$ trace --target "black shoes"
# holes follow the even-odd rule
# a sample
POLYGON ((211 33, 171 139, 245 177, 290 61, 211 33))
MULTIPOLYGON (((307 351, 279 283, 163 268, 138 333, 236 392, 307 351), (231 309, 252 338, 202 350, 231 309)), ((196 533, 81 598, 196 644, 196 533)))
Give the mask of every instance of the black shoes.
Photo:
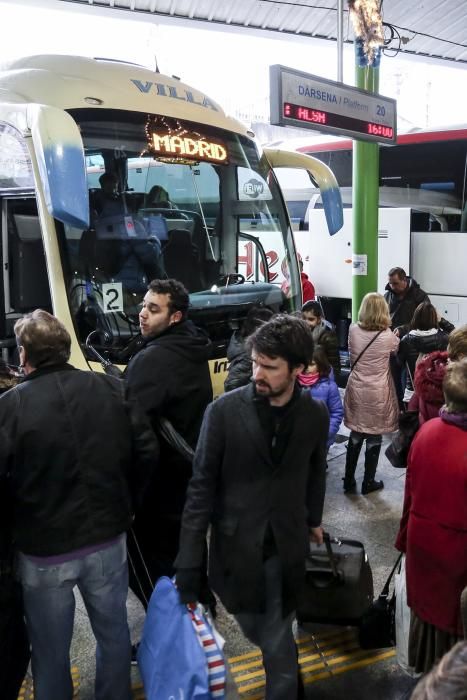
MULTIPOLYGON (((384 484, 382 480, 379 481, 372 479, 366 481, 364 480, 362 484, 361 491, 362 495, 366 495, 373 492, 380 490, 384 488, 384 484)), ((357 493, 356 482, 354 478, 349 479, 344 477, 343 482, 344 494, 353 494, 357 493)))
POLYGON ((343 479, 344 485, 343 483, 344 492, 345 494, 350 493, 356 493, 356 482, 355 478, 350 478, 344 477, 343 479))
POLYGON ((131 645, 131 665, 137 665, 138 661, 137 660, 137 654, 140 642, 138 642, 131 645))
POLYGON ((373 479, 367 481, 363 480, 361 491, 362 495, 366 495, 373 492, 380 490, 384 488, 384 484, 382 480, 378 481, 373 479))

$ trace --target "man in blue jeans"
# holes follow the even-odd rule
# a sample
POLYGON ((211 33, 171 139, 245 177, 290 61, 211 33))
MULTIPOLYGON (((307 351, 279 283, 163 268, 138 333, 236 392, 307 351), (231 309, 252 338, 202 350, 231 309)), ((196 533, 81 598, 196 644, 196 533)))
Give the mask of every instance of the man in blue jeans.
POLYGON ((8 476, 12 486, 13 534, 18 553, 18 571, 23 590, 26 621, 32 649, 32 666, 35 700, 72 700, 73 694, 69 653, 73 630, 75 603, 73 588, 77 586, 82 595, 97 642, 95 700, 130 700, 130 642, 126 609, 128 578, 125 534, 130 525, 135 506, 157 460, 158 446, 147 419, 125 396, 122 381, 103 375, 78 370, 69 364, 71 338, 63 324, 45 311, 37 310, 17 321, 15 331, 24 380, 0 398, 0 473, 8 476))

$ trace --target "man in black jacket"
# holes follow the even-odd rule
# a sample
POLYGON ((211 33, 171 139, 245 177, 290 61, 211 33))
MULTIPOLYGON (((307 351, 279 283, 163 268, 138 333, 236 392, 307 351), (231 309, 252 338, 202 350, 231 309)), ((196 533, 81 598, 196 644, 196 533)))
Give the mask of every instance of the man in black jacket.
MULTIPOLYGON (((145 295, 140 316, 140 328, 145 343, 129 364, 126 375, 127 385, 148 415, 155 431, 160 417, 168 419, 176 430, 193 449, 196 445, 205 409, 212 399, 212 389, 208 362, 211 350, 210 339, 187 318, 189 302, 188 292, 178 280, 152 280, 145 295)), ((137 512, 133 529, 138 545, 130 537, 129 544, 132 566, 130 570, 130 586, 146 607, 156 580, 162 575, 172 576, 174 572, 173 563, 178 550, 181 517, 185 501, 187 485, 191 475, 191 463, 165 441, 161 440, 161 467, 155 475, 145 495, 143 505, 137 512)))
POLYGON ((388 275, 388 283, 385 288, 384 298, 388 304, 392 323, 391 327, 401 339, 408 332, 408 328, 416 308, 421 303, 429 300, 428 294, 420 288, 419 284, 412 278, 407 276, 404 270, 398 266, 389 270, 388 275))
POLYGON ((312 331, 314 347, 321 345, 333 370, 335 382, 338 382, 341 371, 341 366, 337 335, 332 325, 323 316, 322 308, 320 303, 316 301, 309 301, 302 305, 302 317, 308 324, 312 331))
POLYGON ((25 379, 0 398, 0 475, 7 474, 11 483, 13 512, 13 534, 18 553, 18 570, 22 586, 27 627, 32 648, 32 666, 35 700, 71 700, 73 693, 69 653, 73 630, 75 603, 73 588, 77 585, 83 597, 97 643, 95 700, 130 700, 130 642, 126 610, 128 571, 126 556, 126 531, 130 525, 135 505, 157 458, 157 442, 144 413, 124 397, 124 382, 103 375, 77 370, 69 364, 71 338, 63 324, 45 311, 37 310, 15 322, 15 332, 25 379))
POLYGON ((204 541, 210 523, 209 581, 229 612, 234 614, 245 635, 261 649, 266 675, 266 700, 294 700, 299 694, 297 655, 292 629, 294 615, 305 578, 305 561, 310 538, 321 544, 323 537, 321 522, 325 491, 325 460, 329 418, 324 404, 313 400, 308 391, 302 392, 295 379, 310 362, 313 350, 312 334, 305 321, 282 314, 263 324, 249 339, 253 363, 253 383, 223 395, 208 407, 201 431, 183 516, 176 579, 182 603, 199 601, 202 578, 204 541))

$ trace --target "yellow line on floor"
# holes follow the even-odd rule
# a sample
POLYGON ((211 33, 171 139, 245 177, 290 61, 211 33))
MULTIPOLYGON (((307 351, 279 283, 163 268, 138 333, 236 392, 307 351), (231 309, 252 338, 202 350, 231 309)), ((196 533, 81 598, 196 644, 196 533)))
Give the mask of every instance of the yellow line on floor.
MULTIPOLYGON (((34 700, 34 694, 33 681, 31 677, 26 677, 21 686, 18 697, 18 700, 34 700)), ((77 666, 72 666, 70 670, 73 684, 73 696, 74 700, 78 700, 79 688, 79 670, 77 666)))
POLYGON ((373 651, 363 650, 359 648, 350 649, 347 654, 342 654, 333 658, 326 658, 326 664, 323 662, 310 664, 312 665, 302 664, 300 665, 301 673, 304 675, 329 667, 339 666, 355 660, 359 660, 363 658, 368 659, 373 659, 381 654, 381 651, 373 651))
POLYGON ((340 654, 342 659, 342 653, 344 652, 348 654, 356 652, 361 650, 356 640, 349 640, 347 643, 333 649, 330 649, 329 652, 324 653, 314 652, 310 654, 302 656, 299 659, 300 666, 302 670, 302 673, 305 672, 306 666, 309 662, 324 658, 329 664, 329 659, 336 658, 336 655, 340 654))
MULTIPOLYGON (((359 650, 356 640, 349 640, 347 643, 337 647, 331 647, 323 654, 327 660, 330 659, 337 654, 347 651, 359 650)), ((232 675, 237 683, 246 682, 253 679, 253 678, 264 677, 264 670, 262 666, 256 671, 242 675, 238 675, 239 667, 231 669, 232 675)), ((299 657, 299 662, 302 669, 304 663, 313 660, 321 659, 321 653, 317 652, 313 654, 299 657)), ((319 667, 323 665, 322 661, 319 667)))
MULTIPOLYGON (((357 643, 355 635, 350 632, 342 634, 335 638, 327 640, 326 643, 319 644, 320 650, 326 654, 331 653, 336 653, 336 649, 331 645, 342 644, 348 645, 351 642, 356 644, 357 643)), ((239 663, 238 661, 234 664, 232 664, 232 658, 228 660, 231 671, 234 676, 239 673, 262 665, 262 659, 260 654, 257 654, 254 659, 245 663, 239 663)), ((302 645, 299 649, 300 657, 303 657, 304 654, 316 648, 315 644, 311 641, 302 645)), ((243 657, 235 657, 238 658, 245 658, 243 657)))
MULTIPOLYGON (((377 653, 372 657, 367 657, 359 660, 347 665, 332 670, 332 675, 339 675, 351 670, 365 667, 386 659, 394 657, 396 654, 395 648, 391 650, 377 653)), ((329 672, 315 674, 303 680, 306 686, 307 685, 330 676, 329 672)))
MULTIPOLYGON (((308 684, 324 678, 329 678, 335 675, 357 668, 369 665, 377 662, 383 659, 391 657, 395 655, 395 649, 388 651, 384 651, 370 652, 370 656, 366 650, 359 650, 349 654, 334 658, 326 659, 327 666, 322 662, 309 666, 301 667, 301 671, 303 675, 307 674, 314 670, 320 670, 321 672, 304 678, 304 683, 308 684), (328 669, 326 671, 327 667, 332 668, 332 675, 328 669), (364 658, 359 658, 364 654, 368 655, 364 658), (341 664, 346 664, 335 668, 333 668, 341 664)), ((255 700, 249 696, 249 692, 263 688, 265 684, 264 673, 263 678, 259 681, 238 688, 238 692, 242 695, 248 695, 249 700, 255 700)))
MULTIPOLYGON (((332 676, 339 675, 346 672, 371 665, 388 658, 394 657, 396 653, 394 649, 389 651, 380 653, 376 656, 371 658, 367 658, 339 668, 333 669, 332 676)), ((307 685, 325 679, 330 679, 331 677, 327 670, 304 679, 304 684, 307 685)), ((248 700, 264 700, 264 693, 253 695, 248 695, 248 700)), ((244 695, 244 692, 240 688, 239 692, 244 695)))
MULTIPOLYGON (((313 635, 318 644, 324 640, 324 641, 345 635, 353 634, 356 635, 356 632, 354 628, 340 628, 329 631, 313 635)), ((240 655, 229 658, 229 664, 233 664, 255 658, 261 659, 261 654, 258 649, 240 655)), ((299 648, 304 645, 312 642, 312 635, 306 635, 297 638, 296 643, 299 648)))

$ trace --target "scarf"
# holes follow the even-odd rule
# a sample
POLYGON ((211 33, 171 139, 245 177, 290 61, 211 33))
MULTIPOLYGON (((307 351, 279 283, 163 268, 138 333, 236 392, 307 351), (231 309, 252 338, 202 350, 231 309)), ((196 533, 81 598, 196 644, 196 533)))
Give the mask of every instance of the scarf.
POLYGON ((312 373, 302 373, 298 375, 298 381, 300 385, 309 388, 314 385, 320 380, 320 376, 318 372, 312 373))
POLYGON ((432 329, 426 330, 420 330, 416 329, 409 331, 408 335, 414 337, 424 337, 433 335, 437 334, 438 330, 439 329, 433 328, 432 329))
POLYGON ((445 422, 456 426, 464 430, 467 430, 467 413, 458 413, 450 412, 443 406, 440 410, 439 415, 441 419, 445 422))

